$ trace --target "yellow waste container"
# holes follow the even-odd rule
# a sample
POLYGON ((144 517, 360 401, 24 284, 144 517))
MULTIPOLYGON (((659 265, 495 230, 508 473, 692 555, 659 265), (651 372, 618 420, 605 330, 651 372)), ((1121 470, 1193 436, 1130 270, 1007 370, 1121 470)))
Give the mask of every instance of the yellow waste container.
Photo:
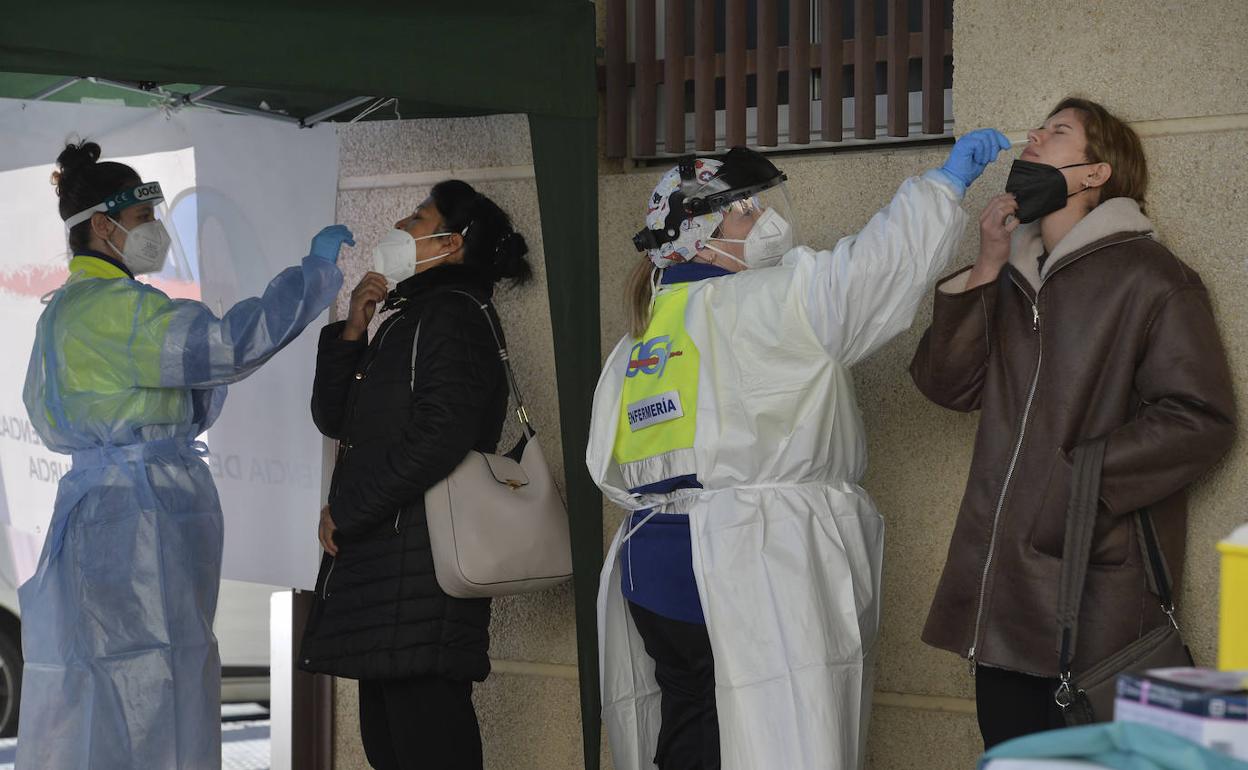
POLYGON ((1218 666, 1222 670, 1248 670, 1248 524, 1240 527, 1227 539, 1218 544, 1218 549, 1221 553, 1221 576, 1219 650, 1218 666))

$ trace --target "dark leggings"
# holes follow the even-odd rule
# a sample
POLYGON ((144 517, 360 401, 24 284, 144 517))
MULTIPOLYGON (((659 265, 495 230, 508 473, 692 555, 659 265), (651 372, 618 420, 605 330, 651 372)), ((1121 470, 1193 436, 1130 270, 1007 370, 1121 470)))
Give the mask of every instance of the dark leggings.
POLYGON ((367 759, 375 770, 481 770, 483 763, 479 726, 471 698, 472 682, 454 681, 436 677, 420 677, 409 679, 383 680, 363 680, 359 682, 359 704, 361 736, 367 759))
POLYGON ((630 602, 629 609, 648 655, 655 661, 657 681, 661 691, 661 727, 654 761, 660 770, 720 770, 719 730, 716 713, 714 667, 709 636, 705 625, 679 621, 663 617, 630 602))
POLYGON ((977 716, 985 750, 1010 739, 1034 733, 1065 727, 1064 719, 1054 701, 1054 694, 1059 681, 990 667, 977 666, 975 674, 977 716))

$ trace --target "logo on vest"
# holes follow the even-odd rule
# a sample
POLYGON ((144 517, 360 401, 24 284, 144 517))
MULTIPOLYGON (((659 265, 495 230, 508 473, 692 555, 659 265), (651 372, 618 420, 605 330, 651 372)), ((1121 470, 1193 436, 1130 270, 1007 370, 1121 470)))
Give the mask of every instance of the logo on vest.
POLYGON ((678 391, 673 390, 637 401, 628 405, 626 412, 630 430, 634 432, 658 424, 678 419, 684 415, 678 391))
POLYGON ((664 335, 640 342, 634 346, 630 354, 630 359, 626 376, 630 378, 634 377, 639 373, 650 375, 656 374, 661 378, 670 359, 684 355, 682 351, 673 351, 670 336, 664 335))

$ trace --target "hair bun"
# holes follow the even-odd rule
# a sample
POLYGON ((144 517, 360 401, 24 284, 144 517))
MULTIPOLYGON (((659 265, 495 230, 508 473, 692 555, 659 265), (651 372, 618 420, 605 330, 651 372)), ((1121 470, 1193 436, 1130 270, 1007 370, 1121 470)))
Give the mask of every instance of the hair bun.
POLYGON ((496 257, 507 259, 513 259, 517 257, 524 256, 527 252, 527 245, 522 235, 514 230, 510 230, 501 235, 496 246, 496 257))
POLYGON ((84 167, 96 163, 101 155, 101 149, 99 145, 93 142, 84 142, 77 144, 71 142, 66 145, 65 149, 61 152, 56 161, 60 168, 62 174, 71 174, 84 167))
POLYGON ((528 251, 527 243, 521 234, 513 230, 508 230, 500 236, 496 246, 493 266, 495 274, 501 278, 511 278, 523 282, 531 275, 531 268, 524 258, 528 251))

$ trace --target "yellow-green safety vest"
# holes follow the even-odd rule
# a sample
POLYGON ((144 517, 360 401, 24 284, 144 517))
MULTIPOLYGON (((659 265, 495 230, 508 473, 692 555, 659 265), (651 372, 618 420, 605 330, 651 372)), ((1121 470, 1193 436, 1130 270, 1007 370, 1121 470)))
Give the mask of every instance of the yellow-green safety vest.
MULTIPOLYGON (((662 290, 656 298, 651 318, 644 335, 632 348, 622 391, 621 406, 613 456, 629 478, 628 467, 655 459, 691 453, 694 444, 700 361, 699 351, 685 329, 685 316, 688 299, 688 285, 680 285, 662 290)), ((685 470, 691 470, 687 461, 667 465, 685 470)), ((661 481, 666 478, 644 478, 645 484, 661 481)), ((645 476, 656 475, 653 470, 645 476)))
POLYGON ((123 270, 101 259, 80 255, 71 259, 63 304, 57 317, 54 339, 59 348, 58 380, 70 422, 95 419, 109 422, 139 420, 145 423, 177 423, 186 419, 190 403, 186 389, 136 386, 136 379, 151 383, 159 380, 166 332, 173 315, 161 312, 172 301, 161 292, 140 288, 115 279, 129 278, 123 270), (107 287, 79 286, 92 278, 110 281, 107 287))

